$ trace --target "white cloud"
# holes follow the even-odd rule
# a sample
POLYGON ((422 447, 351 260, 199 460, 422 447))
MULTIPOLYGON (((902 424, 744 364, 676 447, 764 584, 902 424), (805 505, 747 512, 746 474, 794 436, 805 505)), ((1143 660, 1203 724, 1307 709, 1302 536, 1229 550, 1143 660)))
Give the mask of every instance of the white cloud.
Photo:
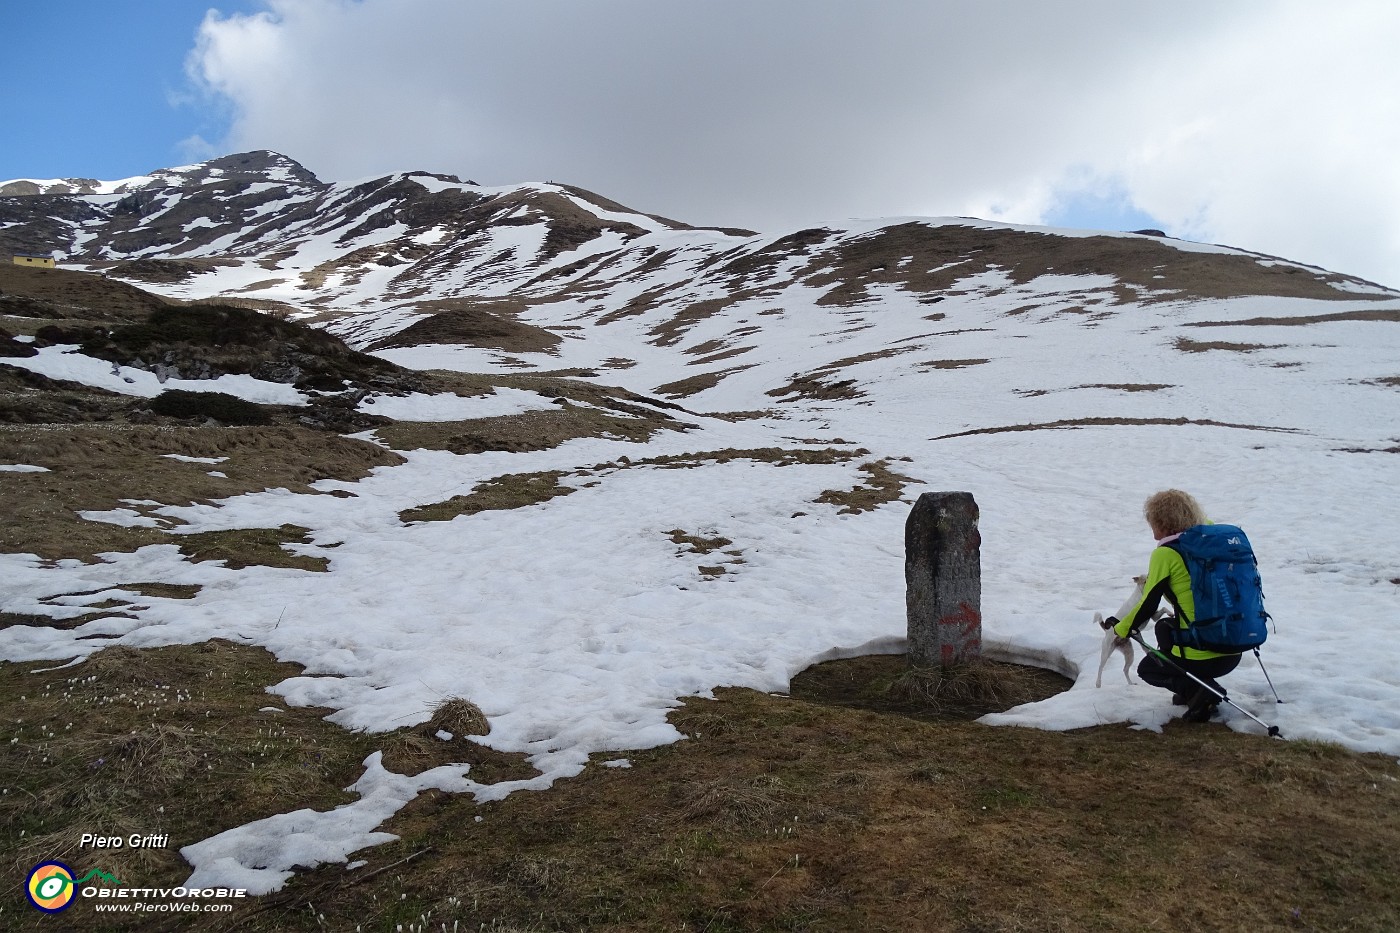
POLYGON ((221 154, 220 149, 197 133, 177 142, 177 150, 181 153, 184 160, 191 163, 208 160, 216 157, 221 154))
POLYGON ((965 213, 1034 223, 1079 194, 1116 190, 1179 235, 1239 245, 1400 284, 1400 76, 1391 51, 1400 45, 1400 7, 1387 0, 1118 3, 1107 0, 1060 2, 724 0, 685 4, 635 0, 414 0, 270 0, 266 14, 207 17, 189 67, 203 85, 235 108, 227 149, 273 148, 333 180, 410 169, 449 171, 487 183, 553 179, 591 188, 632 206, 693 222, 776 228, 850 216, 965 213))

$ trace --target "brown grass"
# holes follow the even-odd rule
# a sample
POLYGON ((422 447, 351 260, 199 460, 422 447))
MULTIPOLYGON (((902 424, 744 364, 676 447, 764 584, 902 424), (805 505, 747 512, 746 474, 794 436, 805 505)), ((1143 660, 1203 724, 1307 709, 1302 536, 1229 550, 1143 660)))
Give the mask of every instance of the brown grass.
POLYGON ((745 365, 697 375, 656 386, 653 391, 660 395, 673 399, 687 397, 712 388, 729 376, 753 367, 745 365))
POLYGON ((562 340, 548 330, 519 322, 516 317, 526 308, 526 302, 516 299, 479 300, 454 298, 419 302, 408 305, 408 309, 429 315, 404 329, 373 343, 368 349, 373 350, 429 344, 456 344, 497 349, 519 353, 553 353, 562 340))
POLYGON ((488 720, 476 704, 462 697, 448 696, 434 706, 426 722, 407 730, 401 730, 382 738, 383 765, 394 772, 413 775, 434 767, 452 764, 469 764, 471 779, 484 784, 527 779, 537 774, 521 754, 500 752, 478 743, 473 737, 487 735, 491 729, 488 720), (451 739, 441 738, 439 733, 451 733, 451 739))
POLYGON ((1295 326, 1346 321, 1385 322, 1400 322, 1400 310, 1392 309, 1360 309, 1351 311, 1312 315, 1301 315, 1290 317, 1259 317, 1235 321, 1217 321, 1191 322, 1184 325, 1194 327, 1267 326, 1295 326))
POLYGON ((404 522, 433 521, 449 521, 459 516, 475 514, 483 511, 522 508, 575 492, 573 488, 560 485, 558 481, 565 474, 559 470, 536 473, 502 475, 479 484, 472 493, 437 503, 427 504, 399 512, 399 519, 404 522))
POLYGON ((873 234, 844 240, 820 254, 820 266, 797 271, 794 276, 812 287, 829 287, 819 304, 850 308, 871 300, 873 286, 896 287, 920 296, 938 296, 957 287, 959 280, 995 268, 1004 273, 1014 285, 1024 285, 1044 274, 1113 276, 1120 284, 1081 295, 1107 308, 1126 302, 1263 295, 1355 300, 1358 295, 1332 287, 1332 283, 1356 282, 1345 277, 1289 265, 1263 266, 1252 256, 1183 251, 1153 239, 1103 236, 1071 238, 1035 233, 952 226, 930 227, 919 222, 886 227, 873 234))
MULTIPOLYGON (((369 864, 350 873, 337 864, 298 873, 283 891, 245 903, 233 915, 104 918, 80 903, 63 918, 85 930, 156 931, 485 930, 811 930, 1138 931, 1149 921, 1188 931, 1255 929, 1390 931, 1400 919, 1400 770, 1389 756, 1355 754, 1327 743, 1282 741, 1174 721, 1159 735, 1113 726, 1062 733, 982 726, 973 717, 1064 689, 1064 679, 1044 671, 987 663, 951 673, 911 672, 901 655, 820 664, 793 679, 790 697, 722 688, 712 700, 689 699, 670 717, 687 741, 627 754, 631 769, 591 768, 543 793, 521 793, 481 806, 469 796, 426 791, 382 827, 400 838, 353 855, 369 864)), ((7 871, 16 880, 39 858, 62 858, 81 870, 99 866, 130 885, 174 886, 189 873, 176 848, 237 824, 300 807, 326 809, 343 802, 369 751, 384 748, 386 765, 403 774, 460 761, 482 782, 530 776, 525 763, 471 741, 480 710, 460 697, 444 697, 424 724, 377 737, 343 731, 324 721, 325 710, 286 708, 263 687, 300 671, 255 649, 215 640, 195 647, 105 650, 78 667, 42 673, 6 664, 0 686, 0 741, 0 815, 13 830, 7 871), (170 848, 95 853, 77 846, 80 833, 120 834, 171 832, 170 848)), ((44 931, 55 921, 20 906, 5 909, 5 929, 44 931)))
POLYGON ((434 378, 461 394, 485 394, 496 384, 540 393, 558 406, 556 410, 535 410, 507 416, 438 423, 398 423, 378 428, 375 435, 385 444, 396 450, 431 449, 467 454, 491 450, 517 452, 545 450, 581 437, 612 437, 644 442, 661 430, 684 431, 693 426, 675 416, 686 412, 670 402, 643 397, 621 389, 592 385, 574 379, 536 376, 455 377, 434 373, 434 378))
POLYGON ((928 361, 919 365, 922 371, 934 370, 944 370, 959 369, 988 363, 990 360, 983 358, 978 359, 961 359, 928 361))
POLYGON ((839 514, 857 514, 877 508, 890 502, 900 501, 906 486, 924 482, 890 470, 888 458, 863 464, 860 469, 870 477, 866 482, 847 491, 826 490, 817 498, 817 502, 839 506, 839 514))
POLYGON ((718 299, 709 299, 696 302, 677 310, 667 319, 650 329, 648 333, 652 345, 664 347, 673 346, 681 341, 687 332, 698 323, 716 315, 726 308, 743 299, 748 293, 740 292, 718 299))
POLYGON ((79 518, 78 512, 130 507, 120 500, 151 500, 174 506, 205 502, 271 487, 311 493, 310 484, 327 477, 353 482, 375 467, 403 462, 399 455, 370 443, 302 428, 185 428, 126 425, 0 425, 0 462, 47 466, 51 472, 9 474, 0 487, 0 510, 8 519, 0 528, 0 552, 34 553, 45 559, 77 558, 90 560, 104 551, 129 551, 144 545, 169 542, 193 547, 203 538, 179 539, 157 528, 126 527, 79 518), (227 459, 218 464, 190 463, 170 459, 163 454, 227 459))
POLYGON ((707 554, 728 547, 733 543, 730 539, 720 536, 716 536, 707 538, 691 534, 681 529, 674 529, 666 533, 675 544, 685 546, 685 553, 707 554))
POLYGON ((7 261, 0 265, 0 314, 13 315, 5 325, 14 333, 32 334, 34 329, 47 323, 57 323, 67 326, 111 326, 143 320, 151 312, 168 305, 163 299, 127 284, 96 275, 61 269, 48 270, 18 267, 7 261), (22 327, 15 325, 25 319, 39 319, 37 325, 22 327))
POLYGON ((1002 426, 973 429, 935 437, 930 440, 940 440, 974 435, 1043 430, 1066 430, 1090 427, 1133 426, 1146 425, 1195 425, 1230 428, 1235 429, 1295 433, 1295 429, 1278 427, 1220 422, 1210 419, 1164 418, 1128 418, 1092 417, 1091 418, 1065 419, 1053 422, 1002 426))
MULTIPOLYGON (((904 709, 891 708, 885 681, 906 662, 897 657, 836 662, 799 677, 791 697, 722 688, 713 700, 689 700, 670 717, 688 741, 629 754, 631 769, 592 768, 542 794, 519 794, 480 808, 465 797, 426 793, 386 825, 400 840, 364 853, 367 872, 413 860, 360 882, 333 865, 301 875, 238 928, 258 931, 336 929, 450 929, 822 931, 1136 931, 1144 929, 1390 931, 1400 919, 1400 894, 1392 884, 1400 865, 1400 775, 1393 760, 1317 743, 1285 742, 1231 732, 1222 726, 1172 722, 1160 735, 1113 726, 1062 733, 983 726, 966 718, 976 710, 937 714, 915 697, 904 709)), ((1033 671, 1019 691, 1031 699, 1062 688, 1063 680, 1033 671)))
POLYGON ((794 375, 787 385, 768 391, 764 394, 786 401, 810 400, 815 401, 854 400, 864 397, 864 392, 856 387, 856 380, 832 380, 813 375, 794 375))
POLYGON ((816 703, 880 710, 923 718, 972 718, 1050 696, 1067 688, 1068 682, 1049 671, 977 658, 945 669, 911 666, 904 655, 880 655, 823 664, 805 670, 792 681, 792 695, 816 703))
POLYGON ((9 891, 0 923, 7 930, 36 929, 152 930, 173 928, 158 915, 103 923, 85 903, 73 906, 59 921, 27 908, 16 887, 30 867, 41 859, 61 859, 80 872, 99 867, 131 886, 173 887, 182 883, 191 871, 177 849, 231 827, 301 807, 328 809, 353 799, 341 789, 360 776, 363 759, 378 746, 377 738, 345 731, 323 720, 328 709, 290 708, 266 692, 266 686, 301 673, 299 666, 277 662, 265 651, 215 639, 198 645, 153 649, 107 648, 77 666, 42 672, 33 670, 53 665, 0 663, 0 789, 0 822, 7 827, 3 862, 9 891), (169 845, 163 848, 79 849, 81 834, 114 835, 169 833, 169 845))
POLYGON ((909 666, 890 678, 884 689, 890 700, 896 703, 920 706, 935 712, 980 706, 1011 706, 1014 698, 1027 692, 1020 678, 1026 677, 1014 666, 979 660, 975 660, 946 668, 929 668, 909 666))
POLYGON ((757 349, 755 346, 741 346, 717 352, 687 364, 694 366, 708 365, 737 357, 757 349))
POLYGON ((593 469, 598 470, 650 466, 666 469, 683 469, 696 468, 707 463, 728 463, 737 460, 747 460, 766 463, 781 467, 803 464, 807 465, 840 463, 871 454, 869 450, 862 448, 846 451, 833 448, 813 449, 768 447, 739 449, 735 448, 662 455, 634 460, 623 456, 614 462, 596 465, 593 469))
POLYGON ((1147 384, 1088 384, 1080 388, 1097 388, 1115 390, 1127 392, 1153 392, 1173 388, 1171 384, 1162 384, 1151 383, 1147 384))
POLYGON ((1223 341, 1198 341, 1184 337, 1177 337, 1173 343, 1174 348, 1183 352, 1197 353, 1212 351, 1226 351, 1246 353, 1264 349, 1281 349, 1284 345, 1253 344, 1223 341))
MULTIPOLYGON (((734 567, 746 563, 742 548, 732 548, 733 541, 722 536, 705 537, 691 534, 681 529, 674 529, 666 533, 672 542, 682 547, 676 553, 678 557, 689 554, 708 555, 718 551, 729 559, 723 562, 734 567)), ((714 580, 728 573, 727 566, 722 565, 700 565, 696 568, 704 580, 714 580)))
POLYGON ((1105 389, 1126 392, 1151 392, 1174 388, 1169 384, 1087 384, 1054 390, 1046 389, 1032 389, 1014 390, 1018 396, 1026 398, 1042 397, 1055 392, 1068 391, 1084 389, 1105 389))
POLYGON ((238 529, 205 532, 179 536, 174 539, 183 553, 193 561, 223 561, 229 569, 240 569, 253 565, 323 572, 329 569, 329 560, 324 557, 298 554, 286 548, 288 544, 309 544, 309 528, 288 524, 276 529, 266 528, 238 529))
POLYGON ((470 735, 486 735, 489 731, 489 724, 479 706, 461 697, 450 697, 443 700, 434 710, 428 725, 436 731, 440 730, 450 732, 455 736, 470 735))
POLYGON ((814 371, 814 375, 830 375, 847 368, 878 360, 891 358, 921 349, 917 346, 892 346, 884 349, 841 359, 832 362, 814 371))

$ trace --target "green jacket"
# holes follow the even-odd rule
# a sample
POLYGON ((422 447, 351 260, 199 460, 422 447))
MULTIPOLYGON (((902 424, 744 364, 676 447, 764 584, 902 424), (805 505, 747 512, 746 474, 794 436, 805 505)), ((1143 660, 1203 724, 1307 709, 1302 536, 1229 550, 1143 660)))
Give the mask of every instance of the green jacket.
MULTIPOLYGON (((1143 596, 1139 603, 1114 626, 1115 635, 1126 638, 1131 631, 1145 625, 1156 611, 1164 597, 1175 610, 1179 628, 1186 629, 1196 616, 1190 576, 1182 556, 1174 549, 1165 545, 1160 545, 1151 552, 1147 577, 1143 587, 1143 596)), ((1174 645, 1170 653, 1175 656, 1189 660, 1197 660, 1221 657, 1224 653, 1174 645)))

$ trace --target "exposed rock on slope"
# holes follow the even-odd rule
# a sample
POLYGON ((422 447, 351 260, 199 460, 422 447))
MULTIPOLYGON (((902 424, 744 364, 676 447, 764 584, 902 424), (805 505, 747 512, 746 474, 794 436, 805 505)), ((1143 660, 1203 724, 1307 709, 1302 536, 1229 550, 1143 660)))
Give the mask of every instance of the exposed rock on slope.
MULTIPOLYGON (((628 387, 714 407, 793 406, 866 398, 866 376, 894 358, 910 377, 984 364, 1010 339, 1026 339, 1034 326, 1124 330, 1115 340, 1157 340, 1153 328, 1202 325, 1178 309, 1214 299, 1250 298, 1350 303, 1391 301, 1397 293, 1362 280, 1247 251, 1171 240, 1152 230, 1120 235, 1027 228, 963 218, 854 223, 771 234, 700 228, 636 211, 579 188, 551 183, 487 188, 443 174, 411 172, 346 184, 324 183, 283 155, 257 151, 89 188, 95 193, 0 196, 0 251, 54 249, 72 263, 139 283, 170 298, 218 301, 308 322, 348 343, 413 369, 627 371, 628 387), (802 347, 801 360, 788 362, 774 347, 802 347), (956 337, 995 333, 982 343, 956 337)), ((1239 340, 1201 341, 1176 331, 1160 339, 1180 354, 1246 346, 1239 340)), ((317 370, 284 354, 275 361, 294 382, 317 370)), ((162 346, 159 363, 185 368, 180 349, 162 346)), ((1266 320, 1299 316, 1264 308, 1252 315, 1266 320)), ((1121 383, 1169 382, 1124 373, 1121 383)), ((1248 345, 1275 350, 1288 345, 1275 341, 1248 345)), ((43 184, 9 190, 57 191, 43 184)), ((70 317, 54 304, 44 314, 70 317)))

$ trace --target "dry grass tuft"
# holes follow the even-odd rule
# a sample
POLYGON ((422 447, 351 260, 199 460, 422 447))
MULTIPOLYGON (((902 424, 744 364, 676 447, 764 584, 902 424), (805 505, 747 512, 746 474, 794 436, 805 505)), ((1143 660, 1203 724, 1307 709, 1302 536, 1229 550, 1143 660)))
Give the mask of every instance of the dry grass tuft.
POLYGON ((161 673, 165 670, 159 658, 144 650, 118 645, 104 649, 89 656, 82 666, 83 676, 93 676, 103 680, 119 678, 124 682, 144 686, 151 686, 165 682, 169 675, 161 673))
POLYGON ((508 879, 515 884, 540 896, 546 896, 565 885, 574 872, 573 867, 565 860, 559 858, 526 856, 518 860, 508 874, 508 879))
POLYGON ((735 722, 721 712, 697 712, 682 717, 673 716, 677 728, 690 735, 697 736, 722 736, 731 734, 738 728, 735 722))
POLYGON ((461 697, 448 697, 436 706, 430 719, 428 725, 433 731, 447 731, 455 736, 472 735, 487 735, 490 731, 489 721, 478 705, 461 697))
POLYGON ((880 689, 884 696, 895 703, 915 705, 933 713, 976 706, 1014 704, 1017 699, 1031 692, 1030 686, 1039 678, 1028 669, 978 659, 948 667, 919 667, 910 665, 883 684, 880 689))
POLYGON ((107 759, 125 784, 138 786, 143 794, 157 792, 189 777, 201 763, 201 742, 188 729, 159 722, 154 722, 116 741, 109 753, 111 757, 107 759))
POLYGON ((382 761, 385 767, 396 772, 414 774, 437 764, 441 756, 442 741, 416 732, 405 732, 396 735, 384 743, 382 761))
POLYGON ((683 802, 675 812, 681 820, 728 823, 737 826, 769 823, 776 817, 787 815, 792 806, 792 796, 778 777, 770 774, 763 774, 751 778, 723 777, 691 784, 682 790, 683 802))

